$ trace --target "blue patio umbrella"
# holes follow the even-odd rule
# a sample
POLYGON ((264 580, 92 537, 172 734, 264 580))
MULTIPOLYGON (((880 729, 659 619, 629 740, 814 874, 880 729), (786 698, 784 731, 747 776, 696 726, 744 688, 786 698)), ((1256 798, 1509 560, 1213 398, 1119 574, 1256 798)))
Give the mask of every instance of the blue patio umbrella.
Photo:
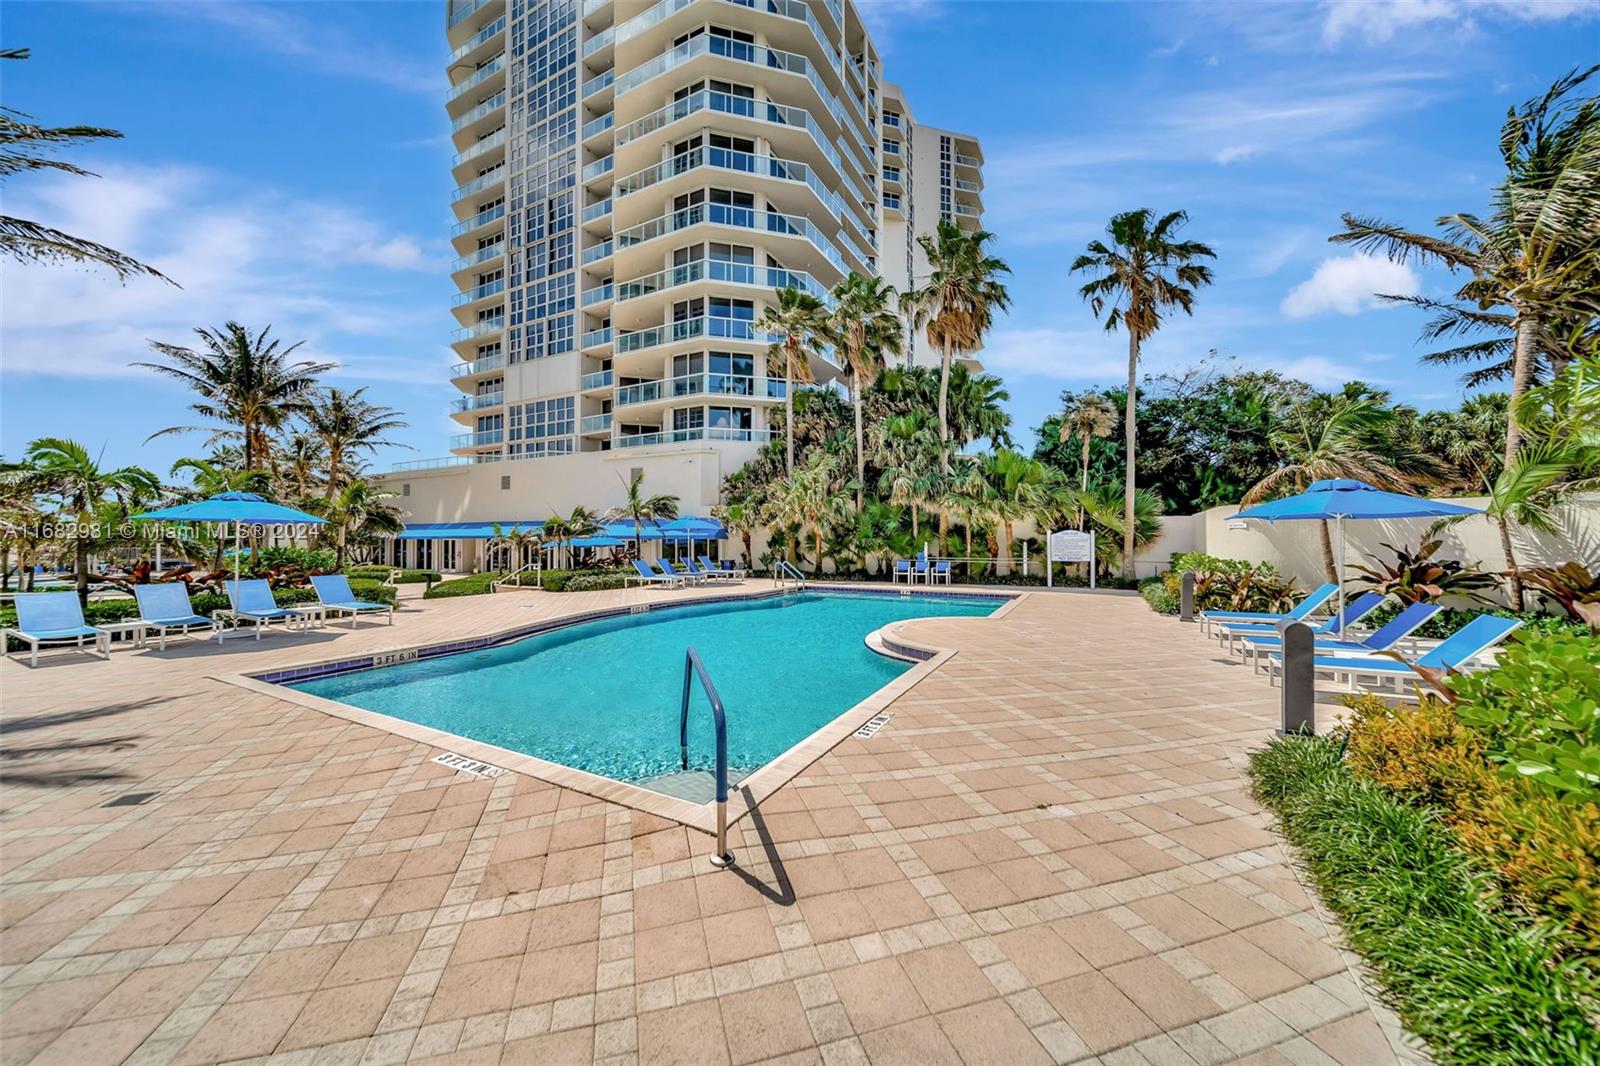
POLYGON ((684 516, 658 525, 664 540, 688 541, 689 555, 693 556, 694 542, 698 540, 710 541, 723 539, 728 535, 726 530, 716 519, 696 516, 684 516))
POLYGON ((1342 636, 1344 605, 1344 566, 1345 546, 1344 523, 1345 519, 1399 519, 1449 517, 1484 513, 1480 509, 1382 490, 1364 482, 1352 479, 1325 479, 1314 482, 1304 493, 1267 502, 1239 512, 1234 518, 1265 521, 1270 524, 1280 521, 1311 520, 1330 520, 1335 522, 1338 539, 1336 559, 1339 590, 1339 628, 1342 636))
POLYGON ((605 536, 576 537, 570 542, 572 547, 579 548, 612 548, 624 546, 626 542, 620 538, 605 536))
POLYGON ((264 525, 275 526, 313 524, 324 524, 326 520, 299 510, 270 502, 258 494, 245 492, 223 492, 196 502, 160 509, 131 516, 133 520, 163 522, 196 522, 233 524, 235 536, 234 556, 235 564, 235 584, 240 580, 240 548, 241 530, 244 525, 264 525))

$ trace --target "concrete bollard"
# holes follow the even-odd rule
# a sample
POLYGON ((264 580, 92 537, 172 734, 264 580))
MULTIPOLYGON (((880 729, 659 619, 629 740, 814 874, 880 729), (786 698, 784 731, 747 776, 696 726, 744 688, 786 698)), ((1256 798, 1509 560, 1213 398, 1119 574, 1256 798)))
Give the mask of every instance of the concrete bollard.
POLYGON ((1302 622, 1295 621, 1280 625, 1279 629, 1282 636, 1282 655, 1281 718, 1280 735, 1316 735, 1315 706, 1314 634, 1311 627, 1302 622))
POLYGON ((1196 578, 1195 572, 1185 571, 1181 578, 1180 607, 1180 621, 1191 622, 1195 621, 1194 606, 1194 597, 1196 578))

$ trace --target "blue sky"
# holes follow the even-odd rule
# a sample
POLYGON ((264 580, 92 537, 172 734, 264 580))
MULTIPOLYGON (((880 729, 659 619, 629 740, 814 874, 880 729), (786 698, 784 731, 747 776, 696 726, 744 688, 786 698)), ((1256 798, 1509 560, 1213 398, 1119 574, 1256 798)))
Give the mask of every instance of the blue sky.
MULTIPOLYGON (((1215 350, 1249 367, 1272 367, 1327 387, 1360 376, 1427 408, 1456 402, 1456 374, 1417 366, 1417 314, 1374 305, 1373 290, 1447 294, 1448 277, 1357 257, 1325 242, 1347 209, 1423 225, 1444 212, 1481 209, 1495 175, 1495 137, 1505 110, 1597 53, 1600 0, 1375 0, 1319 3, 1101 4, 865 0, 885 51, 887 76, 905 86, 918 120, 978 134, 987 154, 986 222, 1012 269, 1013 312, 997 326, 984 360, 1008 382, 1017 437, 1027 440, 1063 390, 1116 382, 1124 374, 1125 338, 1100 331, 1066 267, 1113 213, 1138 206, 1190 212, 1189 235, 1217 248, 1216 285, 1202 293, 1195 317, 1176 320, 1146 350, 1150 372, 1185 367, 1215 350)), ((34 437, 61 433, 163 472, 175 457, 201 452, 201 435, 143 440, 157 428, 190 422, 183 389, 129 364, 149 357, 146 339, 185 342, 189 328, 236 319, 306 343, 306 353, 341 364, 334 381, 406 412, 411 426, 378 462, 446 454, 449 334, 448 161, 442 3, 6 3, 2 41, 34 55, 1 71, 5 103, 51 123, 113 126, 127 135, 73 156, 102 178, 20 177, 5 185, 5 210, 118 246, 159 266, 183 288, 68 269, 0 269, 0 452, 13 457, 34 437)))

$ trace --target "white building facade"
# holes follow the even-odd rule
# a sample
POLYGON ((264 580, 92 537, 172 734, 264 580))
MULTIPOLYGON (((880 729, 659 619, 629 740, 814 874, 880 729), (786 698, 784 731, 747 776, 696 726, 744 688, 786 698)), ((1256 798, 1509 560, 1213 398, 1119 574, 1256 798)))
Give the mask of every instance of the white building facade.
MULTIPOLYGON (((642 469, 649 492, 677 494, 684 514, 706 514, 719 499, 721 482, 765 444, 790 384, 767 367, 769 340, 755 325, 779 288, 796 286, 822 296, 850 271, 883 274, 902 290, 927 269, 913 243, 919 221, 930 229, 941 213, 977 224, 977 141, 929 128, 912 129, 900 92, 882 82, 878 54, 853 2, 833 0, 449 0, 446 19, 450 47, 448 108, 455 144, 453 349, 451 416, 462 426, 445 458, 401 464, 382 480, 415 527, 462 521, 533 522, 579 505, 601 510, 620 501, 627 478, 642 469)), ((473 544, 413 544, 404 560, 459 571, 479 565, 473 544)), ((823 358, 810 368, 825 383, 839 370, 823 358)))

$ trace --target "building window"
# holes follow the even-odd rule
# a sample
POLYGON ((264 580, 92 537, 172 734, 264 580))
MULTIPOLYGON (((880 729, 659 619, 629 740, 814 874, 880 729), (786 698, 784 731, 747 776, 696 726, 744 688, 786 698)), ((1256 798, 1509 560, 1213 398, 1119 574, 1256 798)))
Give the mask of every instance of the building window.
POLYGON ((500 487, 503 491, 511 489, 511 477, 508 475, 502 475, 500 479, 500 487))

